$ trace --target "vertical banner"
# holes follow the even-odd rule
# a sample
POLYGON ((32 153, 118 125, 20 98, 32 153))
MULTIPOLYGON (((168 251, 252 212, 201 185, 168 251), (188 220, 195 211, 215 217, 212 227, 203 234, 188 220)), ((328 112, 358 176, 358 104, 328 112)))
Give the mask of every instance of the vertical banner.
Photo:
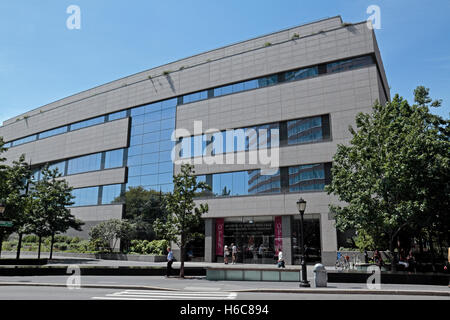
POLYGON ((222 218, 218 218, 220 219, 216 219, 216 255, 219 255, 223 256, 224 252, 224 219, 222 218))
POLYGON ((274 226, 274 237, 275 255, 278 255, 278 253, 281 249, 282 252, 282 218, 281 216, 277 216, 275 217, 274 226))

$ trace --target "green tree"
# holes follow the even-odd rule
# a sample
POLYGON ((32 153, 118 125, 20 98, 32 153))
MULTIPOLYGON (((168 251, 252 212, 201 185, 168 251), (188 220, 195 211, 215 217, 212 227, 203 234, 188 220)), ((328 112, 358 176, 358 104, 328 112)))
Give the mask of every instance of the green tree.
POLYGON ((349 145, 339 145, 333 160, 332 181, 325 189, 336 196, 347 205, 331 205, 329 209, 336 214, 336 226, 342 230, 352 229, 365 231, 377 245, 387 240, 389 244, 389 249, 393 256, 393 271, 396 266, 396 255, 394 251, 399 234, 405 231, 416 233, 425 228, 432 228, 441 222, 441 230, 449 230, 448 215, 450 170, 448 121, 429 112, 429 107, 439 107, 442 102, 429 99, 429 90, 423 87, 419 87, 414 91, 416 104, 410 106, 407 101, 397 95, 383 106, 376 102, 371 114, 358 114, 356 121, 357 131, 350 127, 352 138, 349 145))
POLYGON ((136 234, 135 235, 137 239, 146 240, 153 240, 155 237, 155 233, 153 229, 153 223, 157 218, 164 219, 165 212, 161 206, 161 204, 163 193, 155 190, 147 190, 140 186, 136 187, 131 187, 125 192, 124 197, 117 198, 115 202, 123 202, 123 198, 125 201, 125 218, 136 227, 136 234))
POLYGON ((96 250, 104 251, 113 252, 117 246, 117 242, 120 240, 127 243, 130 242, 133 237, 134 233, 134 227, 129 221, 125 220, 116 219, 112 219, 107 221, 102 222, 92 228, 89 233, 90 239, 91 244, 94 246, 96 250))
POLYGON ((72 189, 64 179, 61 179, 61 175, 57 169, 49 170, 47 165, 41 172, 42 178, 38 181, 33 183, 32 199, 33 199, 31 214, 32 220, 32 232, 39 237, 39 242, 38 257, 40 257, 40 250, 42 237, 51 236, 50 259, 52 258, 55 235, 60 233, 64 233, 71 228, 81 232, 81 227, 84 223, 73 216, 67 207, 75 203, 73 201, 72 189))
POLYGON ((8 166, 3 173, 5 177, 4 184, 4 196, 6 208, 4 216, 5 220, 12 221, 13 227, 6 232, 16 232, 19 236, 19 240, 17 250, 16 259, 20 258, 21 245, 22 241, 22 236, 27 233, 29 218, 29 213, 30 197, 28 192, 28 188, 31 177, 31 172, 29 166, 25 161, 24 155, 21 155, 17 161, 13 161, 12 166, 8 166))
MULTIPOLYGON (((8 150, 4 146, 4 142, 3 137, 0 137, 0 204, 6 205, 7 189, 7 185, 6 181, 7 175, 7 167, 4 163, 7 159, 1 156, 1 154, 8 150)), ((2 247, 3 241, 10 235, 10 230, 7 228, 0 227, 0 256, 1 258, 2 247)), ((6 214, 0 215, 0 219, 5 221, 6 214)))
POLYGON ((165 195, 163 199, 163 204, 168 215, 166 221, 157 218, 154 224, 154 228, 158 236, 164 239, 175 242, 180 249, 181 258, 180 277, 184 277, 184 264, 186 252, 186 247, 189 242, 203 236, 195 231, 198 226, 201 222, 201 216, 208 211, 208 204, 202 204, 196 206, 194 199, 198 191, 208 190, 211 188, 204 182, 198 182, 192 165, 188 164, 182 164, 180 173, 174 176, 173 182, 174 186, 173 192, 165 195))

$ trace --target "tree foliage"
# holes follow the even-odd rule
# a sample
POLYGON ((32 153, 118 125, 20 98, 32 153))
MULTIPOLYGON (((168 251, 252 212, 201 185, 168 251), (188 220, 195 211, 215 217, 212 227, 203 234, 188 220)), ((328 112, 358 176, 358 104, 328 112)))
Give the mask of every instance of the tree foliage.
POLYGON ((54 240, 54 236, 60 233, 64 233, 71 228, 81 232, 81 227, 84 223, 73 216, 67 207, 75 203, 73 201, 72 189, 65 180, 61 179, 61 175, 57 168, 50 171, 47 165, 41 172, 42 178, 38 181, 33 182, 33 189, 31 195, 32 204, 29 224, 29 231, 41 237, 52 236, 50 257, 52 257, 54 240))
POLYGON ((201 216, 208 211, 208 205, 204 204, 196 205, 193 198, 200 192, 204 190, 210 190, 210 186, 203 182, 198 182, 192 165, 188 164, 182 164, 180 173, 174 176, 173 182, 174 186, 173 192, 165 195, 163 199, 163 205, 167 213, 167 217, 166 221, 157 218, 154 224, 154 228, 158 236, 164 239, 175 242, 181 250, 181 261, 180 276, 184 278, 184 263, 186 247, 189 242, 203 236, 196 231, 201 221, 201 216))
POLYGON ((92 243, 96 250, 112 252, 117 248, 117 243, 120 239, 123 242, 129 242, 133 238, 134 232, 134 227, 129 221, 125 220, 116 219, 112 219, 107 221, 102 222, 92 228, 89 233, 90 238, 90 242, 92 243))
POLYGON ((429 107, 440 107, 441 101, 433 101, 429 96, 429 88, 419 87, 414 91, 416 104, 411 105, 398 94, 383 106, 376 102, 371 114, 358 114, 356 121, 357 131, 350 127, 352 138, 349 145, 339 145, 333 160, 332 181, 326 190, 338 196, 346 204, 342 206, 332 205, 330 210, 336 214, 336 226, 343 231, 351 228, 358 230, 364 229, 377 245, 388 239, 391 251, 394 251, 394 243, 399 233, 408 229, 418 231, 423 229, 438 228, 443 232, 449 232, 449 219, 448 210, 450 190, 449 186, 450 176, 450 150, 448 121, 429 112, 429 107))
POLYGON ((136 239, 147 240, 153 240, 155 237, 155 233, 153 229, 153 223, 157 218, 164 219, 165 215, 164 209, 161 205, 163 193, 153 190, 147 190, 140 186, 136 187, 130 187, 125 193, 123 199, 117 199, 117 202, 123 202, 125 199, 125 218, 133 224, 136 230, 136 239))

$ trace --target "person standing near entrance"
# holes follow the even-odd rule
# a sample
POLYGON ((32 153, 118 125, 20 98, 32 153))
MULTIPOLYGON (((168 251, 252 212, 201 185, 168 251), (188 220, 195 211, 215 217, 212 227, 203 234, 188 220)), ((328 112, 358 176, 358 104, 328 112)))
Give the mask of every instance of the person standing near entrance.
POLYGON ((235 244, 233 243, 231 244, 232 250, 232 264, 236 264, 237 252, 237 248, 235 244))
POLYGON ((279 249, 278 258, 278 268, 285 268, 285 264, 282 251, 280 250, 279 249))
POLYGON ((174 260, 173 253, 170 247, 168 247, 167 250, 168 253, 167 258, 167 267, 166 271, 167 271, 166 277, 170 277, 171 275, 173 260, 174 260))
POLYGON ((228 264, 229 249, 227 245, 225 245, 224 248, 224 264, 228 264))

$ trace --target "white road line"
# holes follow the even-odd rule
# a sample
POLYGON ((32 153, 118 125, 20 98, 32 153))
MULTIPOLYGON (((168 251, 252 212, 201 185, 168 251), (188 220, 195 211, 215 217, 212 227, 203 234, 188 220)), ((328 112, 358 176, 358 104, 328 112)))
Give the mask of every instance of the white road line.
POLYGON ((187 291, 206 292, 213 291, 218 292, 222 289, 221 288, 215 287, 198 287, 192 286, 190 287, 186 287, 183 289, 187 291))
POLYGON ((236 299, 238 293, 214 292, 181 292, 163 291, 141 290, 124 290, 126 291, 121 291, 110 294, 107 294, 103 297, 92 297, 92 299, 107 300, 164 300, 177 299, 194 300, 198 299, 205 300, 225 300, 236 299))

